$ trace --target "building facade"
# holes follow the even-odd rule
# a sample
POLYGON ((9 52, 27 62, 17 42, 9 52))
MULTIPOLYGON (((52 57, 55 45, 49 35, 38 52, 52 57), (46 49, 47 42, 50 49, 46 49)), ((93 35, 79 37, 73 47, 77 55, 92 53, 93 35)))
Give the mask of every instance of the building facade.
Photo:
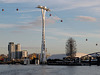
POLYGON ((23 50, 22 53, 22 58, 27 57, 28 57, 28 53, 27 50, 23 50))
POLYGON ((14 59, 16 58, 15 47, 14 42, 9 42, 8 49, 8 56, 9 60, 14 59))
POLYGON ((20 44, 16 44, 15 47, 16 55, 16 59, 21 59, 22 55, 21 46, 20 44))
POLYGON ((14 42, 9 42, 8 47, 8 60, 21 59, 22 57, 21 45, 20 44, 16 44, 15 46, 14 42))

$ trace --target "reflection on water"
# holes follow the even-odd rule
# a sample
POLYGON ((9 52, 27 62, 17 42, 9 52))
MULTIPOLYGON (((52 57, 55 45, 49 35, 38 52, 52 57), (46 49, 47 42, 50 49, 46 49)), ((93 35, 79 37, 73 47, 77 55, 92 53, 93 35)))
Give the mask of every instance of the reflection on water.
POLYGON ((49 66, 35 65, 0 65, 0 75, 100 75, 100 71, 99 73, 100 67, 98 66, 49 66))

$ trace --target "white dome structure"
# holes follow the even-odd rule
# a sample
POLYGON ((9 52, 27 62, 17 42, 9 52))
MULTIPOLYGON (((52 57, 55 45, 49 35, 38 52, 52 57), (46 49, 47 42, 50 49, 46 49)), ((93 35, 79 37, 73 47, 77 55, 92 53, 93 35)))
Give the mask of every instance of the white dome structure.
MULTIPOLYGON (((67 56, 65 55, 67 54, 53 54, 55 55, 51 55, 51 56, 47 58, 50 59, 62 59, 67 56)), ((79 58, 82 56, 88 55, 84 53, 76 53, 76 57, 80 57, 79 58)))

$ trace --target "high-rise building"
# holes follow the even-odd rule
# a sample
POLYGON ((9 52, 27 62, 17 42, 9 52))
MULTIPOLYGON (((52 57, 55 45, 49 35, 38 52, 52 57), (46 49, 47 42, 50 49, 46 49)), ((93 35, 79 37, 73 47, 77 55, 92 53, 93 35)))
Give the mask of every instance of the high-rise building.
POLYGON ((8 51, 9 55, 8 53, 9 60, 14 59, 15 59, 16 54, 15 51, 15 47, 14 42, 9 42, 8 49, 8 51))
POLYGON ((17 51, 21 51, 21 45, 20 44, 16 44, 15 47, 16 52, 17 51))
POLYGON ((15 47, 16 55, 16 59, 21 59, 22 55, 21 46, 20 44, 16 44, 15 47))

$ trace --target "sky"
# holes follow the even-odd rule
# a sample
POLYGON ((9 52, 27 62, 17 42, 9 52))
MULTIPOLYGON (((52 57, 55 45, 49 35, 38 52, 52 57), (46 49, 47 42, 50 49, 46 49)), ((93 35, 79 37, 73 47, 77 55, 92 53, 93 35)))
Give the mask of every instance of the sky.
POLYGON ((66 48, 65 50, 66 41, 71 37, 76 40, 77 48, 77 52, 85 53, 89 54, 87 53, 99 52, 100 50, 100 0, 0 0, 0 54, 7 54, 8 52, 8 43, 10 42, 14 42, 15 44, 19 43, 21 44, 21 48, 22 50, 26 50, 30 53, 39 53, 41 49, 42 31, 41 10, 37 8, 35 8, 39 5, 45 6, 49 8, 51 10, 50 12, 46 12, 46 37, 45 35, 46 41, 46 47, 49 54, 60 54, 65 53, 66 48), (19 11, 15 11, 18 7, 19 11), (99 45, 97 46, 96 47, 96 42, 99 45), (63 20, 63 22, 60 22, 60 20, 63 20), (52 14, 52 16, 48 16, 51 14, 52 14), (1 10, 4 9, 4 11, 1 10), (88 39, 88 41, 85 40, 88 39))

